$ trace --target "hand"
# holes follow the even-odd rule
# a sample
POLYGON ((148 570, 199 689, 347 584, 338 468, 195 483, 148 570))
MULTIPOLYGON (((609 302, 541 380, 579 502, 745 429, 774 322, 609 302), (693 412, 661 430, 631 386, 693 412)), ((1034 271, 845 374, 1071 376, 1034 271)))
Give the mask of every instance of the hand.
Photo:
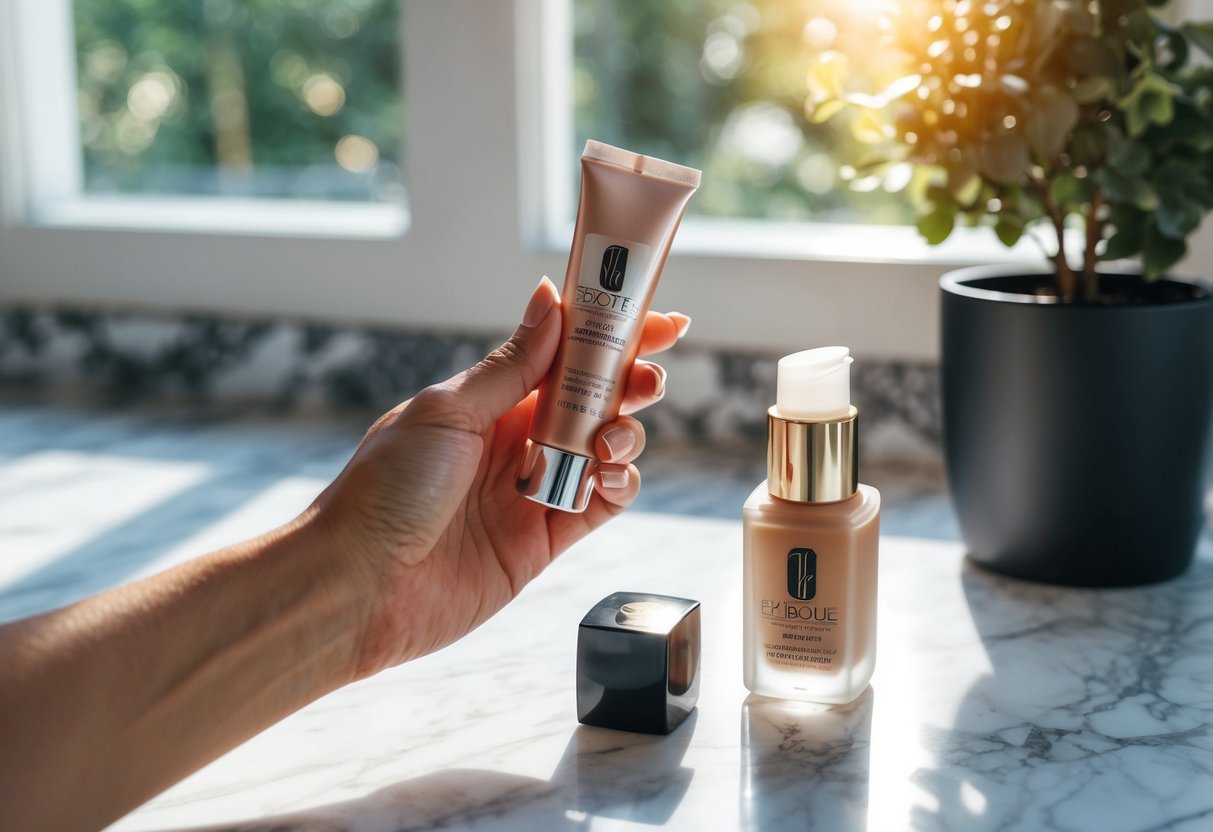
MULTIPOLYGON (((311 513, 329 548, 354 573, 366 613, 351 673, 355 679, 441 648, 476 628, 514 597, 562 551, 632 503, 640 487, 639 473, 632 463, 645 445, 642 425, 630 415, 663 397, 666 372, 658 365, 638 359, 628 377, 621 417, 602 427, 595 443, 601 462, 595 492, 585 513, 575 514, 546 508, 517 494, 515 482, 535 401, 534 389, 545 376, 554 357, 561 333, 559 294, 545 277, 531 298, 521 324, 507 342, 471 369, 425 390, 378 419, 340 475, 318 498, 311 513)), ((685 315, 650 313, 644 321, 640 352, 649 355, 671 347, 691 323, 685 315)))

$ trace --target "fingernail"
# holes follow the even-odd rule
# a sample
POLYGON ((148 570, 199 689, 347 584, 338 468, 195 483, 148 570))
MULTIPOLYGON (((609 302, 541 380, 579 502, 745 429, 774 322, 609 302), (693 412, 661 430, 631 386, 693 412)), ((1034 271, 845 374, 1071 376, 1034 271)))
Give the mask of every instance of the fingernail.
POLYGON ((555 287, 545 275, 532 295, 523 315, 522 325, 529 328, 535 327, 542 322, 554 304, 556 298, 555 287))
POLYGON ((692 319, 688 316, 682 313, 676 312, 671 312, 667 314, 673 320, 677 327, 677 337, 682 338, 687 332, 691 323, 692 319))
POLYGON ((630 475, 627 468, 623 468, 618 470, 599 470, 599 474, 603 487, 615 489, 627 487, 630 479, 630 475))
POLYGON ((607 431, 602 435, 602 439, 608 450, 610 460, 617 460, 632 450, 635 446, 636 440, 634 434, 625 428, 617 427, 607 431))
POLYGON ((665 369, 658 364, 650 365, 656 376, 656 388, 655 395, 660 398, 664 395, 667 377, 667 373, 665 369))

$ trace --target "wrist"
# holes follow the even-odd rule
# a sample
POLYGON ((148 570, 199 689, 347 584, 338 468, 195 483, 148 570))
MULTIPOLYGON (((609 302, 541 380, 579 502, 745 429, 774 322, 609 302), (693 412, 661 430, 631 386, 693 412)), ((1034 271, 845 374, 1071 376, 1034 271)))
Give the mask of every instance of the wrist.
POLYGON ((325 678, 318 680, 327 690, 334 690, 368 674, 362 668, 363 645, 371 607, 371 582, 360 559, 353 557, 329 518, 312 506, 288 524, 268 534, 263 540, 263 556, 290 573, 289 583, 299 595, 306 619, 313 622, 314 632, 304 639, 326 644, 327 666, 325 678))

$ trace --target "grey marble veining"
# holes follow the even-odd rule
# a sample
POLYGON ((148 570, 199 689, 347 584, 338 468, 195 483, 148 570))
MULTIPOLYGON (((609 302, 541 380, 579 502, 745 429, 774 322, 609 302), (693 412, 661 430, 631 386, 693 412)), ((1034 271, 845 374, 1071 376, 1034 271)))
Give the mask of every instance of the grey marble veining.
MULTIPOLYGON (((171 400, 209 408, 237 403, 241 408, 279 415, 316 410, 374 416, 425 386, 444 379, 474 363, 508 334, 449 332, 195 313, 174 314, 143 310, 61 304, 47 305, 0 304, 0 389, 25 397, 108 405, 153 404, 171 400)), ((640 415, 653 435, 715 442, 762 441, 766 432, 765 413, 774 396, 776 362, 782 353, 739 352, 694 344, 694 338, 659 358, 671 371, 664 405, 640 415)), ((934 365, 861 358, 852 369, 854 399, 864 415, 865 445, 869 457, 919 462, 937 457, 940 415, 937 369, 934 365)), ((821 345, 807 341, 788 344, 784 353, 821 345)))
POLYGON ((243 746, 115 825, 115 830, 559 830, 610 829, 1046 830, 1208 829, 1213 810, 1213 740, 1207 727, 1213 708, 1213 565, 1204 560, 1184 579, 1146 590, 1088 593, 1029 586, 966 567, 959 544, 896 538, 884 539, 878 672, 871 689, 848 708, 822 709, 747 696, 740 684, 738 525, 730 521, 629 514, 568 553, 512 606, 471 637, 441 653, 330 696, 243 746), (690 595, 704 602, 703 693, 696 716, 667 739, 576 726, 573 714, 573 660, 577 620, 600 595, 623 586, 690 595))
MULTIPOLYGON (((828 709, 749 696, 741 684, 740 502, 763 471, 760 447, 659 441, 641 458, 645 481, 641 504, 567 552, 499 616, 444 651, 336 692, 249 741, 113 825, 116 832, 184 829, 307 832, 394 830, 803 830, 994 830, 1080 832, 1213 829, 1213 552, 1206 546, 1193 569, 1175 581, 1142 589, 1089 591, 1038 586, 1000 577, 967 564, 934 470, 873 466, 863 475, 885 491, 877 670, 872 687, 851 706, 828 709), (669 738, 633 735, 576 725, 573 680, 577 623, 589 606, 616 589, 695 597, 703 603, 703 671, 700 707, 669 738)), ((359 421, 206 418, 173 410, 104 412, 12 405, 0 408, 0 620, 37 612, 249 536, 292 517, 339 470, 365 426, 359 421)))

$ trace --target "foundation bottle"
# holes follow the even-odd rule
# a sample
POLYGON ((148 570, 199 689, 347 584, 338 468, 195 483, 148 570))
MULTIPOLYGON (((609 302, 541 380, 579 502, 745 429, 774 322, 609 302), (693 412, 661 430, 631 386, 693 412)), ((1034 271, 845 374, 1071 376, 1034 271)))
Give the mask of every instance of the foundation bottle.
POLYGON ((778 363, 776 404, 768 410, 768 478, 753 491, 743 506, 744 574, 744 684, 758 695, 833 704, 849 703, 865 690, 874 671, 880 492, 858 482, 857 409, 850 404, 849 366, 853 362, 846 347, 826 347, 788 355, 778 363))

